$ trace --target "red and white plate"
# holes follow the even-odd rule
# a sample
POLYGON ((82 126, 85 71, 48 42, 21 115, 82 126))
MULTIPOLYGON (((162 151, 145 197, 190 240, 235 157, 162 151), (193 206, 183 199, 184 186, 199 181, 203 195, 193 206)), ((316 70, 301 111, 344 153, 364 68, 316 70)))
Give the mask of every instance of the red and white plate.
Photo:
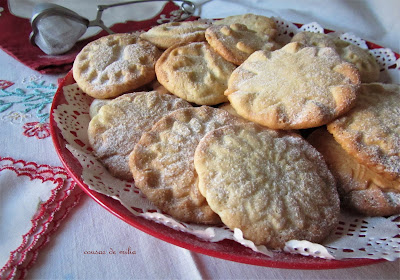
MULTIPOLYGON (((384 261, 383 259, 356 258, 350 258, 338 260, 330 260, 280 252, 276 253, 271 257, 254 251, 232 240, 225 239, 218 242, 209 242, 189 233, 177 230, 160 223, 135 215, 125 207, 117 200, 90 189, 82 178, 83 167, 80 162, 70 151, 67 147, 68 142, 64 137, 56 120, 54 113, 60 105, 69 104, 65 96, 64 87, 75 84, 71 70, 60 83, 52 104, 50 121, 52 138, 56 150, 63 164, 71 176, 86 193, 106 209, 127 223, 144 232, 157 238, 192 251, 227 260, 254 265, 279 268, 298 269, 334 269, 367 265, 384 261)), ((372 43, 366 42, 368 48, 373 49, 384 49, 372 43)), ((392 65, 386 65, 387 69, 399 70, 399 66, 394 63, 392 65)), ((395 60, 399 60, 399 55, 394 53, 395 60)), ((86 114, 89 112, 89 106, 87 106, 86 114)))

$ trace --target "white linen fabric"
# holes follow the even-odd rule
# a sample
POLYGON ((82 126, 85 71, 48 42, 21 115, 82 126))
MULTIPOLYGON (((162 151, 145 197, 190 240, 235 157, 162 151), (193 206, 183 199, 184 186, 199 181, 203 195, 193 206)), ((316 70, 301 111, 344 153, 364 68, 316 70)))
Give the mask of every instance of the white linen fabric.
POLYGON ((311 271, 307 270, 296 270, 261 267, 228 261, 192 252, 167 243, 146 234, 128 225, 105 210, 90 198, 85 196, 82 200, 80 205, 76 207, 71 215, 64 223, 57 234, 53 236, 46 249, 40 253, 38 261, 30 271, 28 275, 30 279, 394 279, 399 276, 399 262, 385 262, 368 266, 344 269, 311 271), (129 247, 136 254, 119 254, 119 251, 127 251, 129 247), (96 250, 105 252, 105 254, 88 254, 96 250), (116 255, 110 254, 111 250, 116 251, 116 255))

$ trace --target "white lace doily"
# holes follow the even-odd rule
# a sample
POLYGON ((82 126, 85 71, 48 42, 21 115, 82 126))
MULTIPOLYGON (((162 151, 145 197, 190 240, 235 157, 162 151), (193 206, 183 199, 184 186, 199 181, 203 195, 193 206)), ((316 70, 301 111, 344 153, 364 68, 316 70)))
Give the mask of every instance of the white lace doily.
MULTIPOLYGON (((63 88, 64 96, 68 104, 61 104, 52 113, 63 138, 68 142, 67 148, 80 163, 83 169, 81 178, 89 188, 103 194, 118 200, 132 213, 166 225, 172 228, 192 234, 209 241, 214 242, 226 239, 232 239, 247 247, 264 254, 273 257, 273 253, 263 246, 255 246, 253 242, 244 239, 241 231, 237 229, 233 232, 226 227, 213 227, 183 223, 163 214, 147 200, 133 183, 113 178, 97 159, 92 155, 90 146, 87 137, 87 129, 90 118, 88 113, 91 98, 82 92, 76 84, 70 84, 63 88)), ((292 253, 328 259, 361 258, 394 260, 400 257, 400 216, 385 218, 375 218, 351 215, 347 213, 342 213, 338 227, 323 244, 314 244, 307 241, 298 241, 294 240, 287 242, 284 251, 292 253)), ((400 74, 399 61, 396 61, 395 54, 389 49, 382 48, 370 50, 381 66, 381 81, 398 83, 400 74)), ((279 29, 279 41, 288 42, 293 35, 300 31, 324 32, 323 28, 315 22, 304 25, 300 28, 293 24, 282 19, 275 19, 279 29)), ((364 48, 368 48, 366 42, 353 34, 343 33, 344 34, 332 33, 332 35, 364 48)))

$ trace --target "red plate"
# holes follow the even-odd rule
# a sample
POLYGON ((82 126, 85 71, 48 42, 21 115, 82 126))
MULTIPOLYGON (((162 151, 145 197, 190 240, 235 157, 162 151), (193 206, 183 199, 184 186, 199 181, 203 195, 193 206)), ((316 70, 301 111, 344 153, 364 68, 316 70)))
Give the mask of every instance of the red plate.
POLYGON ((87 186, 82 180, 81 176, 82 172, 82 168, 79 162, 70 152, 66 147, 67 143, 63 137, 53 117, 53 112, 58 105, 67 103, 64 96, 63 87, 75 83, 71 72, 69 72, 61 82, 53 100, 51 111, 50 122, 52 139, 57 152, 64 166, 71 176, 86 193, 102 206, 122 220, 140 230, 157 238, 192 251, 227 260, 249 264, 270 267, 296 269, 330 269, 352 267, 372 264, 384 261, 382 260, 360 259, 332 260, 328 260, 284 253, 275 253, 273 258, 263 255, 243 246, 236 242, 231 240, 225 240, 218 242, 208 242, 188 233, 181 232, 147 219, 134 215, 117 201, 111 198, 91 190, 87 186))
MULTIPOLYGON (((362 258, 358 259, 328 260, 285 253, 275 253, 273 258, 269 257, 245 247, 234 241, 230 240, 225 240, 218 242, 208 242, 188 233, 181 232, 147 219, 134 215, 117 201, 111 198, 91 190, 87 186, 82 180, 82 168, 79 162, 70 152, 66 147, 67 143, 63 137, 54 119, 53 114, 58 105, 67 103, 62 87, 75 83, 71 70, 60 83, 57 91, 54 97, 51 110, 50 121, 52 139, 57 152, 63 164, 71 176, 86 193, 107 210, 122 220, 140 230, 157 238, 192 251, 219 258, 232 261, 249 264, 268 267, 294 269, 333 269, 362 266, 382 262, 385 260, 375 260, 362 258)), ((368 42, 369 48, 380 48, 376 45, 368 42)), ((397 59, 400 56, 395 54, 397 59)))

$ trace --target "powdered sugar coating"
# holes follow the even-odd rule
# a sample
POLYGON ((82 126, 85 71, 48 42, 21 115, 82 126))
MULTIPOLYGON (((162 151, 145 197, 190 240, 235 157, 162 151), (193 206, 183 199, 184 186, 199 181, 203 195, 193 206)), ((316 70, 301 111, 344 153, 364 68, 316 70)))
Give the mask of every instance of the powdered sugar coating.
POLYGON ((205 34, 207 42, 209 43, 214 50, 227 60, 237 65, 242 64, 255 50, 265 50, 269 51, 277 49, 281 47, 267 35, 259 33, 250 29, 246 25, 239 23, 235 23, 230 25, 214 25, 208 28, 205 34))
POLYGON ((155 46, 148 42, 139 38, 138 35, 121 33, 123 34, 114 34, 102 37, 86 45, 77 56, 73 65, 73 76, 79 86, 84 92, 93 97, 102 99, 115 97, 127 92, 132 91, 152 81, 155 77, 155 64, 161 53, 155 46))
POLYGON ((93 118, 99 111, 102 106, 112 101, 112 99, 94 99, 91 103, 89 109, 89 114, 90 118, 93 118))
POLYGON ((222 126, 239 122, 241 121, 223 110, 205 106, 178 110, 160 119, 151 130, 144 134, 130 155, 130 167, 137 187, 160 209, 178 220, 186 222, 212 224, 219 223, 221 219, 209 207, 204 197, 200 194, 197 184, 197 174, 194 168, 193 159, 195 148, 202 137, 208 132, 222 126))
POLYGON ((191 102, 201 105, 214 105, 228 101, 224 93, 226 89, 228 80, 232 72, 237 66, 225 60, 212 49, 207 42, 196 42, 194 43, 174 45, 165 51, 156 63, 156 73, 158 81, 171 93, 191 102))
POLYGON ((237 23, 243 24, 247 26, 247 28, 261 34, 267 35, 271 38, 275 38, 278 33, 277 28, 275 21, 271 18, 265 16, 248 13, 248 14, 229 16, 222 19, 214 22, 214 25, 229 25, 237 23))
POLYGON ((152 43, 158 47, 162 49, 166 49, 170 47, 175 44, 182 43, 194 42, 205 41, 205 31, 211 24, 207 22, 202 20, 196 20, 198 21, 178 22, 171 22, 152 27, 150 30, 141 34, 140 38, 144 39, 152 43))
POLYGON ((272 52, 264 51, 256 51, 241 65, 233 72, 228 82, 228 88, 225 92, 237 113, 247 119, 275 129, 301 129, 319 126, 327 123, 349 110, 353 105, 356 98, 356 93, 360 83, 358 71, 352 64, 343 61, 333 48, 305 47, 299 43, 290 43, 281 49, 272 52))
POLYGON ((305 45, 312 46, 325 47, 329 47, 333 48, 337 51, 341 58, 348 62, 352 63, 356 66, 360 73, 361 82, 366 83, 375 82, 379 80, 380 72, 380 67, 375 58, 369 51, 360 47, 350 43, 334 37, 329 34, 309 32, 299 32, 292 38, 291 42, 299 42, 305 45))
POLYGON ((364 165, 359 163, 350 155, 336 142, 331 134, 324 128, 319 128, 311 133, 307 139, 323 156, 336 180, 341 202, 343 206, 351 209, 368 216, 386 216, 400 214, 400 182, 389 180, 364 165))
POLYGON ((339 200, 333 177, 319 153, 301 137, 287 132, 271 130, 251 123, 236 125, 226 126, 208 133, 200 142, 196 149, 194 160, 195 167, 199 177, 199 190, 206 198, 211 208, 220 216, 222 221, 231 229, 238 228, 242 230, 245 238, 252 240, 257 245, 262 244, 274 249, 283 248, 285 242, 294 239, 321 242, 337 224, 339 212, 339 200))
POLYGON ((89 141, 96 157, 106 166, 110 173, 117 177, 128 180, 132 180, 132 176, 129 168, 128 159, 129 155, 138 141, 143 133, 151 128, 153 124, 166 114, 180 108, 191 107, 190 103, 171 95, 163 94, 153 91, 151 92, 142 92, 125 94, 113 100, 102 106, 98 112, 89 123, 88 132, 89 141))
POLYGON ((400 180, 400 112, 398 104, 400 104, 400 85, 394 84, 370 83, 372 84, 362 84, 355 107, 346 114, 327 125, 328 129, 334 136, 341 146, 359 162, 366 165, 377 173, 381 174, 391 180, 400 180))

